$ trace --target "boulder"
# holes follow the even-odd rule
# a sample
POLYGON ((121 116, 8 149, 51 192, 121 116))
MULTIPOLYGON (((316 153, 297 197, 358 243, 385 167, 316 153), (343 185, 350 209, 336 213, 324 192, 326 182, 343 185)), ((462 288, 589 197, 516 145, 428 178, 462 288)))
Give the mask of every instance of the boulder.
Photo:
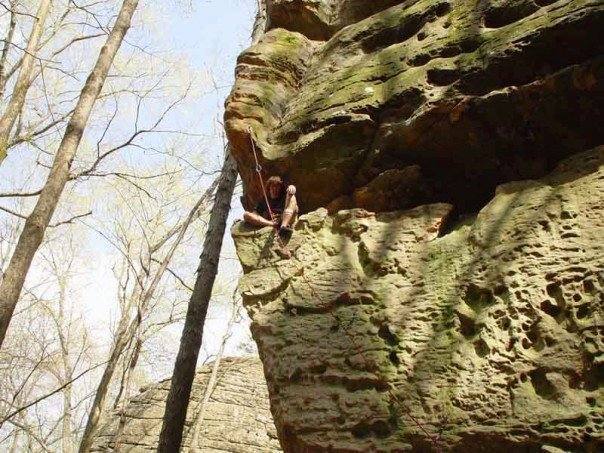
MULTIPOLYGON (((212 371, 212 364, 203 366, 195 376, 183 439, 183 452, 220 452, 247 453, 252 451, 275 452, 281 451, 270 412, 266 385, 263 374, 262 365, 257 358, 226 358, 221 361, 218 373, 217 383, 211 395, 202 420, 198 417, 200 404, 203 400, 207 384, 212 371), (193 446, 193 434, 196 428, 199 432, 198 442, 193 446)), ((146 387, 121 410, 109 414, 100 428, 91 451, 96 452, 116 451, 133 453, 156 451, 160 432, 165 404, 170 386, 170 379, 146 387)))

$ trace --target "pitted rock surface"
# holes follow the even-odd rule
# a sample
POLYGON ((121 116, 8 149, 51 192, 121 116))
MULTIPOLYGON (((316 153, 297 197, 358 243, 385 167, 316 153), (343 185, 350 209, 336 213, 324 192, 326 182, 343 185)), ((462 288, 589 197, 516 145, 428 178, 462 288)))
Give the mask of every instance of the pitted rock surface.
POLYGON ((440 203, 378 214, 359 209, 344 210, 332 215, 322 208, 301 217, 289 246, 294 258, 284 261, 277 252, 270 229, 252 230, 239 222, 232 230, 246 274, 240 282, 245 304, 252 319, 252 330, 265 367, 273 413, 285 452, 373 452, 440 451, 474 452, 603 451, 604 442, 604 146, 563 160, 554 172, 541 179, 499 185, 495 196, 477 215, 454 223, 447 220, 453 206, 440 203))
MULTIPOLYGON (((222 360, 219 368, 217 384, 210 398, 203 421, 198 420, 197 414, 212 370, 212 365, 206 365, 197 373, 194 381, 184 434, 182 451, 247 453, 252 452, 280 452, 281 450, 270 411, 266 385, 260 360, 253 358, 228 358, 222 360), (192 437, 195 425, 202 423, 199 437, 200 443, 193 448, 192 437)), ((140 394, 133 398, 125 409, 123 418, 119 413, 110 414, 96 438, 91 451, 147 452, 157 450, 159 436, 166 399, 170 388, 170 381, 166 380, 143 389, 140 394), (123 423, 120 427, 120 418, 123 423)))
POLYGON ((329 38, 337 31, 346 26, 357 22, 401 2, 398 0, 344 0, 267 0, 267 5, 269 17, 269 28, 283 28, 302 33, 311 39, 324 40, 329 38))
POLYGON ((306 213, 339 198, 337 206, 366 207, 367 197, 377 188, 379 200, 371 206, 376 211, 403 209, 431 202, 449 202, 462 212, 476 211, 492 197, 496 185, 512 180, 544 177, 562 158, 604 143, 604 65, 604 5, 601 0, 484 0, 399 0, 268 0, 270 31, 254 46, 243 53, 238 61, 235 86, 226 104, 225 127, 244 182, 245 193, 250 204, 261 197, 250 142, 250 126, 266 174, 278 173, 299 187, 300 205, 306 213), (384 186, 393 182, 398 177, 400 192, 380 205, 384 186))

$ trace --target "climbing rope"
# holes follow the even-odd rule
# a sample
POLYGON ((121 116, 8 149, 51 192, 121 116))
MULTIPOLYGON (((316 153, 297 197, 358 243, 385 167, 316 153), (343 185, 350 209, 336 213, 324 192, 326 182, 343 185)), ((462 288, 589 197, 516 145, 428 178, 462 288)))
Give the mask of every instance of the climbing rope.
POLYGON ((267 193, 262 176, 261 171, 262 173, 262 168, 259 163, 255 145, 252 135, 252 131, 251 127, 248 127, 250 141, 254 156, 255 162, 255 170, 258 176, 259 181, 261 186, 264 198, 271 220, 275 219, 269 202, 267 193))
MULTIPOLYGON (((255 145, 252 134, 252 128, 248 127, 250 141, 255 161, 255 170, 257 174, 270 217, 274 220, 273 213, 269 202, 268 197, 262 176, 262 168, 259 162, 255 145)), ((409 417, 412 421, 428 438, 432 444, 438 451, 439 439, 428 432, 418 419, 409 412, 402 412, 409 417)), ((392 384, 388 383, 389 388, 388 388, 387 392, 391 399, 395 401, 401 408, 405 408, 402 402, 396 394, 394 393, 392 384)), ((315 291, 311 283, 302 272, 300 275, 308 286, 312 294, 323 304, 324 302, 320 295, 315 291)), ((281 239, 277 231, 276 238, 278 243, 282 250, 285 249, 285 245, 281 241, 281 239)), ((355 348, 361 351, 353 336, 349 337, 355 348)), ((339 323, 338 319, 334 313, 330 313, 334 320, 339 323)), ((356 315, 351 321, 350 324, 356 319, 356 315)), ((275 225, 275 229, 278 230, 278 229, 275 225)))
MULTIPOLYGON (((259 181, 262 189, 263 195, 270 217, 273 222, 275 221, 275 217, 271 208, 266 189, 262 176, 262 168, 259 162, 255 145, 252 134, 252 130, 251 127, 248 127, 250 141, 255 161, 255 170, 258 176, 259 181)), ((278 245, 282 253, 289 258, 292 256, 286 245, 282 240, 279 234, 279 228, 277 225, 273 225, 275 232, 275 237, 278 245)))

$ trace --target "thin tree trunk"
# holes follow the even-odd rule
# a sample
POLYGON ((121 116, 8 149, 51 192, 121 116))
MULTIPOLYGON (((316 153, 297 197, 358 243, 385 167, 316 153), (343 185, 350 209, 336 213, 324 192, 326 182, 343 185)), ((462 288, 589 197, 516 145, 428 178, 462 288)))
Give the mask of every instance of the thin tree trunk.
POLYGON ((45 233, 68 179, 72 162, 75 156, 94 104, 101 91, 114 58, 131 24, 132 17, 138 4, 138 0, 124 0, 114 26, 101 50, 96 63, 85 84, 55 156, 50 173, 32 212, 28 217, 0 286, 0 348, 3 342, 9 324, 33 258, 43 239, 45 233))
MULTIPOLYGON (((62 453, 71 453, 73 445, 72 438, 72 386, 68 385, 63 391, 63 418, 61 428, 61 437, 62 453)), ((72 374, 68 374, 66 379, 71 380, 73 379, 72 374)))
POLYGON ((202 447, 201 442, 201 435, 203 422, 209 401, 215 388, 218 378, 218 373, 224 350, 226 341, 222 341, 219 351, 213 365, 210 377, 206 386, 205 392, 193 424, 193 433, 191 436, 191 441, 190 450, 195 453, 200 452, 202 447))
POLYGON ((126 326, 127 318, 122 318, 118 331, 116 341, 112 349, 110 357, 107 363, 95 394, 95 398, 92 404, 85 429, 80 442, 79 451, 81 453, 90 451, 95 432, 101 417, 110 384, 114 373, 122 353, 129 343, 134 332, 134 323, 130 323, 130 325, 126 326))
MULTIPOLYGON (((129 397, 129 388, 130 378, 136 368, 142 347, 142 341, 139 337, 133 347, 130 357, 124 365, 124 367, 120 381, 119 389, 114 401, 113 410, 117 410, 121 402, 125 404, 129 397)), ((117 439, 119 433, 115 435, 117 439)))
POLYGON ((193 425, 193 433, 190 438, 190 451, 194 453, 201 452, 202 446, 201 437, 203 422, 209 402, 218 381, 218 373, 221 361, 223 357, 226 344, 231 336, 232 328, 238 313, 237 307, 235 305, 235 300, 233 297, 233 312, 229 320, 225 334, 223 338, 213 365, 210 377, 207 383, 203 398, 198 407, 196 416, 193 425))
POLYGON ((9 28, 5 38, 4 45, 0 59, 0 103, 4 96, 4 91, 7 80, 7 59, 10 48, 12 44, 13 37, 16 26, 16 14, 13 9, 11 9, 15 7, 15 0, 10 3, 11 7, 9 28))
POLYGON ((9 453, 16 453, 18 452, 19 442, 19 436, 21 432, 22 431, 16 430, 15 429, 13 440, 10 448, 9 453))
MULTIPOLYGON (((57 275, 58 279, 59 293, 59 310, 57 326, 60 348, 61 346, 62 378, 61 385, 70 382, 73 378, 73 371, 70 358, 69 329, 66 325, 65 314, 65 306, 67 286, 65 275, 57 275), (66 338, 64 329, 68 330, 66 338)), ((63 401, 61 429, 61 437, 62 453, 71 453, 73 444, 72 439, 72 385, 67 385, 63 390, 63 401)))
POLYGON ((259 41, 262 36, 270 27, 267 7, 266 4, 266 0, 257 0, 257 10, 255 19, 252 30, 251 37, 251 43, 255 44, 259 41))
POLYGON ((120 442, 122 433, 126 423, 126 408, 129 397, 130 387, 130 381, 139 359, 142 346, 142 342, 139 337, 136 342, 131 356, 121 382, 120 389, 116 398, 114 409, 116 409, 119 405, 122 394, 123 396, 123 404, 119 411, 119 418, 118 427, 115 436, 115 443, 114 448, 116 451, 120 451, 120 442))
MULTIPOLYGON (((182 335, 172 377, 170 390, 168 395, 158 447, 158 453, 173 453, 179 451, 182 443, 183 430, 185 421, 200 348, 202 343, 204 325, 218 266, 222 242, 226 227, 226 223, 237 178, 237 166, 228 147, 226 156, 205 239, 196 281, 189 303, 182 335)), ((256 44, 267 28, 267 13, 265 0, 258 0, 258 10, 252 32, 252 44, 256 44)))
POLYGON ((228 149, 227 154, 223 167, 203 246, 197 278, 189 303, 179 349, 174 368, 169 394, 167 399, 163 423, 158 446, 158 452, 165 453, 173 453, 179 451, 182 441, 183 428, 185 420, 199 352, 202 342, 204 324, 217 271, 220 252, 237 176, 236 164, 228 149))
POLYGON ((29 88, 34 66, 35 58, 41 36, 44 30, 44 26, 52 1, 50 0, 41 0, 34 21, 23 59, 19 75, 14 88, 11 99, 4 113, 0 118, 0 163, 4 159, 12 128, 23 107, 27 92, 29 88))

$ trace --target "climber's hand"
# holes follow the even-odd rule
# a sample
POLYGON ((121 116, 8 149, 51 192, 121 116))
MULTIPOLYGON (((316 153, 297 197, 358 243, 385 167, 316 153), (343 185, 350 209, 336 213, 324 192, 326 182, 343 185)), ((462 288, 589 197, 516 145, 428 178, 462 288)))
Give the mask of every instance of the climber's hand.
POLYGON ((270 221, 272 225, 274 228, 278 228, 280 225, 280 218, 278 215, 274 214, 273 213, 270 221))
POLYGON ((287 194, 291 195, 295 195, 296 193, 296 187, 293 185, 289 185, 287 189, 287 194))

